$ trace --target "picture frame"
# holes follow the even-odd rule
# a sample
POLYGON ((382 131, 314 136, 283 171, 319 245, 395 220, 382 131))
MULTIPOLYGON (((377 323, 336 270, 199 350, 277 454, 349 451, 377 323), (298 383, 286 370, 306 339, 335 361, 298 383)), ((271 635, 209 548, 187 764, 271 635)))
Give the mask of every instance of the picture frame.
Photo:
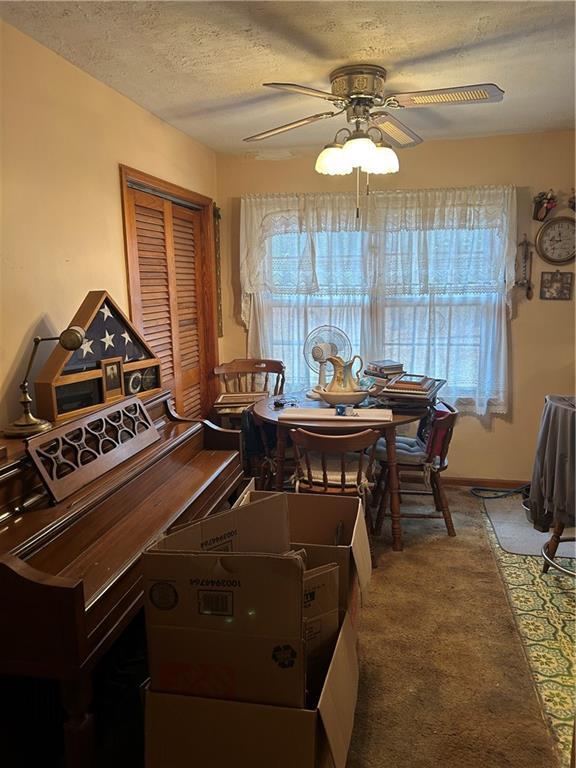
POLYGON ((562 272, 558 270, 552 272, 541 272, 540 295, 540 299, 547 300, 570 300, 572 297, 572 289, 574 276, 572 272, 562 272))
POLYGON ((123 363, 122 357, 105 358, 101 362, 102 374, 103 396, 104 402, 109 402, 113 400, 121 399, 124 395, 124 386, 123 363))

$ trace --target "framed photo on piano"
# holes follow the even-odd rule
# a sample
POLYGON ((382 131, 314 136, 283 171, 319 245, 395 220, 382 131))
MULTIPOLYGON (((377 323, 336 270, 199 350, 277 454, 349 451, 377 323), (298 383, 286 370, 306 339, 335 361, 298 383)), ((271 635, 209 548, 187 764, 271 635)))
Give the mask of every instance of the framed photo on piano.
POLYGON ((123 362, 121 357, 116 357, 101 360, 104 401, 107 402, 120 399, 124 396, 124 380, 122 367, 123 362))

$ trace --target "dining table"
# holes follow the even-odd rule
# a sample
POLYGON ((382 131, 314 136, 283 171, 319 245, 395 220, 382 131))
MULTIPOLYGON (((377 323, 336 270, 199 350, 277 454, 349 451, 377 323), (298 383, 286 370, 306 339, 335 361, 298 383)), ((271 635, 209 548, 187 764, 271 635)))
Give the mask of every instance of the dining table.
POLYGON ((393 551, 403 550, 402 531, 400 517, 400 489, 396 447, 396 431, 399 426, 419 421, 427 414, 427 406, 408 412, 391 412, 389 416, 390 420, 383 420, 383 409, 378 407, 378 403, 368 400, 366 405, 355 406, 352 411, 358 415, 342 416, 336 414, 335 408, 321 400, 309 399, 304 391, 261 399, 254 404, 254 413, 259 419, 276 427, 276 475, 275 482, 277 491, 283 491, 285 479, 284 474, 287 439, 290 430, 300 428, 313 432, 324 434, 349 434, 367 429, 380 431, 386 442, 392 542, 393 551), (321 418, 301 415, 301 409, 324 409, 321 418), (294 419, 289 415, 294 412, 294 419))

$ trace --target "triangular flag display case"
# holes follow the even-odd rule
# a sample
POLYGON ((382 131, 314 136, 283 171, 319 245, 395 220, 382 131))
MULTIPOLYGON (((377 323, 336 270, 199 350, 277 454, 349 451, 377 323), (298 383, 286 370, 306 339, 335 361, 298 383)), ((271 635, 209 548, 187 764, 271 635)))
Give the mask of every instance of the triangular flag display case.
POLYGON ((65 350, 60 344, 56 346, 37 377, 35 387, 37 412, 41 417, 53 422, 61 422, 98 409, 104 405, 134 395, 145 398, 161 390, 160 362, 145 341, 106 291, 90 291, 71 322, 70 326, 79 326, 86 332, 82 346, 74 351, 65 350))

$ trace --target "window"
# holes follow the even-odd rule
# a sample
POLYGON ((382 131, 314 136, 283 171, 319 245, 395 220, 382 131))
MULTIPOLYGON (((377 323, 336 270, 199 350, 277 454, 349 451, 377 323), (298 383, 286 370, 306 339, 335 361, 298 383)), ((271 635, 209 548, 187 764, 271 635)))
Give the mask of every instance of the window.
POLYGON ((506 302, 511 285, 515 250, 515 205, 513 189, 492 187, 475 190, 438 190, 373 194, 359 224, 355 221, 354 200, 346 195, 251 197, 243 201, 242 232, 242 280, 245 318, 249 331, 250 355, 282 359, 287 367, 287 385, 295 390, 313 385, 315 376, 303 360, 302 349, 307 333, 318 325, 333 324, 343 329, 365 360, 384 357, 400 360, 409 372, 424 373, 448 380, 441 394, 466 413, 506 412, 507 400, 507 333, 506 302))

